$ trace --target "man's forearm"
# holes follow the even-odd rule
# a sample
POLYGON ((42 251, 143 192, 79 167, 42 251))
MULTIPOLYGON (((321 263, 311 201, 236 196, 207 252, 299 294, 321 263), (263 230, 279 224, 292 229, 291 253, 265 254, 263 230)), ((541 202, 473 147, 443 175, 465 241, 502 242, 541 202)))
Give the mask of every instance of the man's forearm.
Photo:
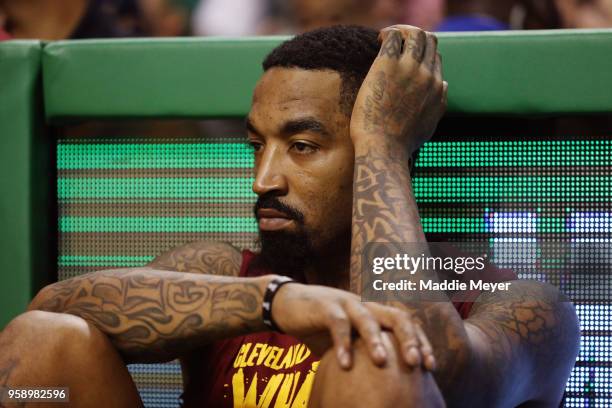
POLYGON ((218 277, 209 275, 162 271, 146 268, 133 268, 96 272, 53 284, 43 289, 32 302, 29 309, 74 314, 90 322, 107 335, 128 362, 147 362, 166 361, 177 357, 211 341, 266 329, 261 318, 261 305, 266 286, 273 276, 252 278, 218 277))
MULTIPOLYGON (((367 242, 416 243, 426 241, 421 224, 409 174, 409 154, 401 148, 392 149, 381 143, 366 145, 355 145, 355 156, 352 248, 351 257, 351 290, 361 294, 362 255, 367 242)), ((469 358, 466 332, 462 320, 448 298, 433 302, 426 302, 419 300, 416 293, 411 295, 403 295, 392 304, 409 310, 420 322, 434 349, 438 369, 436 379, 445 395, 452 394, 452 388, 461 372, 463 365, 469 358)), ((419 278, 418 273, 406 278, 413 279, 419 278)))
POLYGON ((426 242, 411 186, 409 167, 410 155, 402 149, 394 149, 379 142, 378 144, 355 144, 355 162, 353 184, 353 202, 351 256, 351 291, 360 295, 362 288, 362 255, 368 243, 377 242, 400 243, 426 242))

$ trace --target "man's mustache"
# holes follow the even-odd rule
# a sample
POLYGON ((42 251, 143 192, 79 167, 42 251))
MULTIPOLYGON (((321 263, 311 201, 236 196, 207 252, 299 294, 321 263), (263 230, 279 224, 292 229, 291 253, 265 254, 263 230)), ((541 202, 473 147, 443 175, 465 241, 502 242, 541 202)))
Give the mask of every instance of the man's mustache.
POLYGON ((288 205, 283 203, 276 197, 274 195, 264 194, 265 195, 259 196, 254 206, 254 210, 255 218, 259 220, 258 211, 261 209, 273 209, 278 211, 284 214, 290 219, 297 221, 299 223, 303 223, 304 219, 303 213, 296 209, 288 205))

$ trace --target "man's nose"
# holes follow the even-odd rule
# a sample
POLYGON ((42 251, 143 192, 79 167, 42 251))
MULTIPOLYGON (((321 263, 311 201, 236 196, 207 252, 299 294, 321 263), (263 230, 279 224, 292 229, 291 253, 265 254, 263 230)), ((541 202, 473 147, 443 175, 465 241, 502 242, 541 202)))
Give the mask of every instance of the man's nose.
POLYGON ((260 196, 267 193, 273 192, 277 195, 286 195, 288 187, 282 164, 281 150, 272 146, 268 146, 264 151, 259 161, 256 165, 255 171, 256 169, 255 179, 252 188, 255 193, 260 196))

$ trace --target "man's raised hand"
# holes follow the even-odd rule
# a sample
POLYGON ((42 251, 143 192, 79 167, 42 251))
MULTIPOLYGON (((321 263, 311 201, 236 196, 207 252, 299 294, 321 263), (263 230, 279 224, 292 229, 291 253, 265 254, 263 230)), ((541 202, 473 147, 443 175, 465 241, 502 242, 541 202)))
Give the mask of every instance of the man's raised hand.
POLYGON ((437 38, 432 34, 415 27, 404 25, 396 25, 381 30, 380 37, 382 43, 380 51, 363 83, 356 99, 351 119, 351 137, 354 144, 385 144, 393 149, 403 146, 409 155, 430 138, 446 108, 447 86, 442 77, 442 62, 437 50, 437 38))

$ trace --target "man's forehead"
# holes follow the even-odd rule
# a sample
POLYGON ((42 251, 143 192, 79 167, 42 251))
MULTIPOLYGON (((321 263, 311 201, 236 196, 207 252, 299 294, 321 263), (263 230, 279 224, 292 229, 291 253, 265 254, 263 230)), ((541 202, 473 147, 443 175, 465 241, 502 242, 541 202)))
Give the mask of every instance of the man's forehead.
POLYGON ((301 102, 327 105, 328 110, 333 105, 338 105, 340 101, 341 76, 333 70, 309 70, 298 68, 292 68, 274 67, 265 72, 258 82, 253 95, 253 105, 258 104, 291 105, 301 102))
POLYGON ((272 134, 287 133, 291 133, 287 129, 296 129, 306 127, 311 130, 324 129, 321 133, 335 134, 347 125, 347 118, 340 105, 341 76, 336 72, 331 70, 308 70, 296 68, 284 68, 274 67, 265 72, 258 83, 254 93, 253 100, 247 123, 249 130, 256 129, 259 134, 272 134))

